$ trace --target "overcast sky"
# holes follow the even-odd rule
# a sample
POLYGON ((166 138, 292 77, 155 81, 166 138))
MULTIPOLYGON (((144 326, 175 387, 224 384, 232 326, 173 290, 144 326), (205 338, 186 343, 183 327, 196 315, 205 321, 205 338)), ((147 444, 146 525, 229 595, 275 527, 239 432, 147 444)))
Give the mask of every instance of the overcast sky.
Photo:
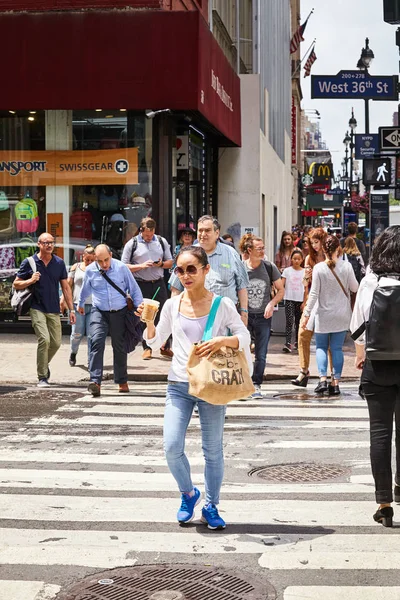
MULTIPOLYGON (((316 50, 317 60, 312 67, 311 74, 332 75, 342 70, 355 70, 367 36, 370 41, 370 47, 375 55, 369 71, 371 75, 393 75, 399 73, 399 59, 398 48, 395 44, 396 25, 387 24, 383 20, 383 0, 301 0, 301 21, 302 24, 313 7, 315 12, 310 17, 304 36, 305 41, 301 45, 301 58, 305 54, 313 39, 316 38, 316 50)), ((317 109, 321 114, 320 124, 322 136, 331 151, 337 150, 341 152, 332 152, 335 174, 339 170, 344 154, 343 140, 351 113, 352 103, 358 124, 357 133, 365 133, 364 101, 330 100, 311 100, 311 77, 304 79, 302 74, 303 101, 301 106, 306 109, 317 109)), ((398 102, 370 101, 370 133, 377 133, 378 127, 391 125, 393 112, 397 111, 398 102)))

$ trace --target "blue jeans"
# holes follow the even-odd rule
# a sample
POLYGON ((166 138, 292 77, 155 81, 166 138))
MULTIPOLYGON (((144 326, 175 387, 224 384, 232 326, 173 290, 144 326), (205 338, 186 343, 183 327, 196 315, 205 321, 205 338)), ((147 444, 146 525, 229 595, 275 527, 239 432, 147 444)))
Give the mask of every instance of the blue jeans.
POLYGON ((101 384, 103 372, 103 367, 105 344, 108 333, 110 333, 113 351, 113 358, 114 382, 118 384, 127 382, 127 354, 125 350, 125 318, 127 307, 116 312, 102 311, 93 307, 91 315, 90 328, 91 343, 89 364, 90 380, 99 384, 101 384))
POLYGON ((185 437, 195 404, 197 402, 202 436, 202 447, 205 460, 205 483, 206 503, 218 504, 221 485, 223 480, 224 468, 223 443, 223 433, 226 405, 213 405, 188 394, 189 383, 185 382, 168 382, 164 422, 164 450, 169 468, 178 485, 181 493, 188 493, 192 491, 193 487, 189 462, 185 452, 185 437))
POLYGON ((263 381, 264 372, 266 364, 266 359, 271 331, 271 324, 272 318, 265 319, 263 313, 257 314, 251 314, 250 312, 248 319, 248 329, 255 343, 255 361, 252 379, 255 385, 261 385, 263 381))
POLYGON ((331 350, 333 370, 335 379, 339 380, 341 376, 344 362, 343 347, 347 331, 341 331, 343 332, 327 333, 315 333, 316 347, 316 359, 320 378, 321 377, 327 377, 328 347, 331 350))
POLYGON ((88 357, 88 362, 89 364, 90 350, 90 344, 91 340, 89 332, 92 304, 85 304, 85 315, 80 314, 77 309, 77 305, 74 305, 75 309, 76 320, 76 324, 72 325, 70 340, 71 344, 71 353, 77 354, 80 344, 84 335, 87 335, 88 357))

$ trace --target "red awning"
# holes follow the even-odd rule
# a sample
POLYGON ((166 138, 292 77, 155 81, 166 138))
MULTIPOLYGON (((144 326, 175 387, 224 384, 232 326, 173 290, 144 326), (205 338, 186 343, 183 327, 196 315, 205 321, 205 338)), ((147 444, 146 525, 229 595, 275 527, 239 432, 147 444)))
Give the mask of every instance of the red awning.
POLYGON ((198 11, 115 11, 36 13, 2 13, 0 20, 0 36, 2 47, 10 50, 8 68, 3 68, 1 79, 0 110, 126 108, 136 110, 169 108, 180 111, 199 111, 231 144, 241 145, 240 110, 240 81, 198 11))

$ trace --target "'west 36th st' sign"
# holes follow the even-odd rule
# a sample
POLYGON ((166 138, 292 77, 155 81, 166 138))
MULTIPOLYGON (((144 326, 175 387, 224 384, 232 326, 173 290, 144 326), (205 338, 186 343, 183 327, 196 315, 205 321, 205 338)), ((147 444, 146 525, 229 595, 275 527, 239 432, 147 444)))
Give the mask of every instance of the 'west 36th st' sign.
POLYGON ((371 76, 367 73, 358 71, 341 71, 336 75, 315 75, 311 76, 311 97, 317 99, 356 99, 389 100, 398 100, 398 76, 371 76))

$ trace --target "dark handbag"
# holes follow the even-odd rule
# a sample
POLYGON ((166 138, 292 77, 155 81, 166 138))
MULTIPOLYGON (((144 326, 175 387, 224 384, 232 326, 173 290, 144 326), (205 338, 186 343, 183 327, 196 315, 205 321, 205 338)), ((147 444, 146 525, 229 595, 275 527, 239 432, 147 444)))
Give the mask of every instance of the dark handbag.
POLYGON ((142 328, 139 317, 134 314, 134 306, 132 298, 111 280, 103 270, 99 269, 100 273, 108 283, 126 299, 127 307, 127 311, 125 317, 125 334, 124 338, 125 350, 128 354, 131 353, 142 340, 143 336, 142 328))

